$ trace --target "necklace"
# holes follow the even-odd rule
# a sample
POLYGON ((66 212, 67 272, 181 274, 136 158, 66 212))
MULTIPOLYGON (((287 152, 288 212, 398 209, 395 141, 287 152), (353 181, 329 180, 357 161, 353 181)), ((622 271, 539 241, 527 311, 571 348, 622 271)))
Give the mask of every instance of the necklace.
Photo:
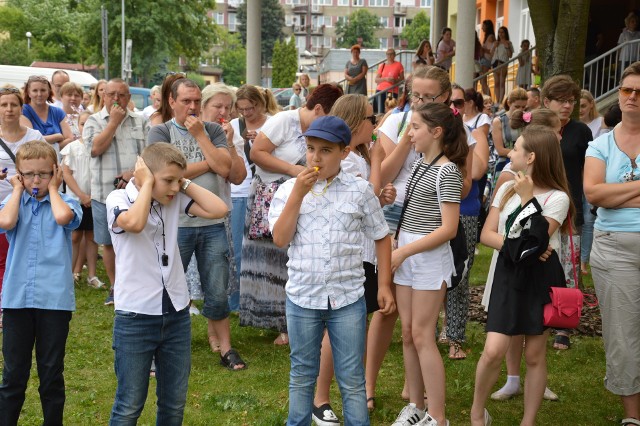
POLYGON ((172 118, 171 121, 172 123, 176 128, 183 136, 187 134, 189 132, 187 128, 178 124, 175 119, 176 118, 172 118))
POLYGON ((333 178, 332 180, 328 180, 322 191, 318 193, 314 192, 313 189, 310 189, 309 191, 314 197, 323 196, 327 191, 329 187, 333 181, 333 178))

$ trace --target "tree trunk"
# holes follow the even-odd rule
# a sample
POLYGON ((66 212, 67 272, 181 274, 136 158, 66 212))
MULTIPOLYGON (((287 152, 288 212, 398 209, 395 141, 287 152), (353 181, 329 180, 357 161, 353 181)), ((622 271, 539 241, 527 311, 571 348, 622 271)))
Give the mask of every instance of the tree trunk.
POLYGON ((543 83, 549 77, 560 74, 567 74, 582 87, 585 48, 587 32, 589 8, 592 0, 529 0, 528 2, 532 22, 536 38, 536 53, 543 83))

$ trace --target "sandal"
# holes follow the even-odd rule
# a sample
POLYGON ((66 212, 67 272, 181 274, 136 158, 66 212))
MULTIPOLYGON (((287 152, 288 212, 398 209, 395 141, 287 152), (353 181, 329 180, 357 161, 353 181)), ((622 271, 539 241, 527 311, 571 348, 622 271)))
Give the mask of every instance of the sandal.
POLYGON ((557 350, 568 350, 571 346, 571 342, 569 336, 562 334, 556 334, 553 345, 553 348, 557 350))
POLYGON ((74 284, 78 284, 80 279, 81 274, 76 272, 77 273, 73 273, 74 284))
POLYGON ((287 333, 280 333, 278 337, 275 339, 273 343, 276 345, 280 346, 284 346, 289 344, 289 340, 288 335, 287 333))
POLYGON ((371 397, 367 398, 367 407, 369 412, 373 412, 371 411, 375 410, 375 397, 371 397))
POLYGON ((449 359, 454 360, 461 360, 466 359, 467 355, 465 351, 463 350, 461 345, 457 342, 450 342, 450 344, 449 359), (451 353, 451 349, 453 349, 453 353, 451 353))
POLYGON ((234 371, 243 370, 247 368, 246 363, 242 360, 240 356, 236 350, 232 348, 223 356, 221 356, 220 364, 230 370, 234 371), (241 365, 241 368, 235 368, 241 365))
POLYGON ((640 426, 640 422, 638 419, 632 418, 623 418, 621 422, 621 426, 626 426, 630 425, 635 426, 640 426))

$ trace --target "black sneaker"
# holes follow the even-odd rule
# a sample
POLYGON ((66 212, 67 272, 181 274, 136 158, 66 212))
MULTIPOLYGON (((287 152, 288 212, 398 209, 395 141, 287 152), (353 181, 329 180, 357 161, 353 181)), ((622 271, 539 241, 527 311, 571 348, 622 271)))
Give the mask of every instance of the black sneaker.
POLYGON ((109 294, 105 300, 104 305, 108 306, 109 305, 114 305, 114 291, 112 287, 109 292, 109 294))
POLYGON ((317 426, 333 426, 340 425, 340 421, 331 407, 329 403, 326 403, 317 408, 314 404, 312 415, 312 419, 317 426))

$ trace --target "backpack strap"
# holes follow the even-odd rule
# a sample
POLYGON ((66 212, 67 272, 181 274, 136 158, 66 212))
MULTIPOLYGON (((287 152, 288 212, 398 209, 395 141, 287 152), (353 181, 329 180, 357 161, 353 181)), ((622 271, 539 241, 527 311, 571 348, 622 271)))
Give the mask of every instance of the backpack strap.
POLYGON ((16 161, 16 158, 14 154, 9 148, 6 144, 4 140, 1 137, 0 140, 0 145, 6 152, 10 157, 14 163, 15 165, 16 161))

